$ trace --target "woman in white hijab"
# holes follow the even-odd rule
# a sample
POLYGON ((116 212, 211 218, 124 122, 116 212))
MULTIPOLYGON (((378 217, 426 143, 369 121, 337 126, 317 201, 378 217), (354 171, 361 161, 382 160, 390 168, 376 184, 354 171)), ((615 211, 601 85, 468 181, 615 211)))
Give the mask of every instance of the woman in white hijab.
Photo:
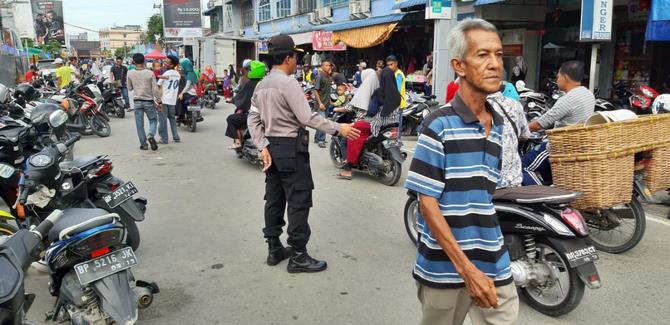
POLYGON ((364 69, 361 74, 361 85, 357 90, 347 108, 343 108, 336 112, 354 111, 355 117, 353 127, 361 131, 359 138, 355 140, 347 140, 347 164, 343 167, 344 171, 337 175, 339 179, 352 180, 352 169, 353 165, 358 164, 360 153, 367 139, 371 133, 370 123, 367 116, 368 108, 373 94, 380 84, 379 79, 374 69, 364 69))

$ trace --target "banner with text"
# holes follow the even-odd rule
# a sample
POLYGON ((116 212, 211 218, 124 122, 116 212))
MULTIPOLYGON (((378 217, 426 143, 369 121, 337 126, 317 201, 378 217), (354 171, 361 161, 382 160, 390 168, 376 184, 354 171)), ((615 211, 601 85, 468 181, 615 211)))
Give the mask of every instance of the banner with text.
POLYGON ((32 0, 31 3, 33 19, 33 23, 35 30, 35 40, 37 45, 44 45, 51 41, 56 41, 65 46, 65 36, 63 18, 63 5, 61 0, 32 0))
POLYGON ((202 31, 201 0, 163 0, 163 11, 164 33, 164 37, 202 37, 202 31))
POLYGON ((613 5, 614 0, 582 0, 582 4, 580 28, 580 32, 579 36, 581 41, 610 41, 612 37, 612 27, 613 5))
POLYGON ((344 43, 340 42, 336 44, 333 44, 333 31, 317 31, 313 32, 312 39, 312 43, 314 51, 346 51, 346 46, 344 43))

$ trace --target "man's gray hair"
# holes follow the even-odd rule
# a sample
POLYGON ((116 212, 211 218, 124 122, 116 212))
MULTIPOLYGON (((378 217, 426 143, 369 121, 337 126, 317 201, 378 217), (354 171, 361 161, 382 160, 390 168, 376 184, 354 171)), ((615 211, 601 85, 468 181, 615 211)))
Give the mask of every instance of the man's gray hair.
POLYGON ((497 30, 495 26, 489 22, 485 20, 477 18, 467 18, 457 24, 449 33, 447 41, 447 47, 452 58, 458 58, 463 60, 468 50, 468 44, 465 33, 471 30, 480 30, 497 33, 497 30))

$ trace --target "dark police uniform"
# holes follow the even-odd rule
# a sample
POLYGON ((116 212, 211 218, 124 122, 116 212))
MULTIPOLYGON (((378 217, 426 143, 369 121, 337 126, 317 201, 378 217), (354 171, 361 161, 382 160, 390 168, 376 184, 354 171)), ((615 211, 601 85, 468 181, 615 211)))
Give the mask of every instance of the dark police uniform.
MULTIPOLYGON (((297 252, 306 252, 306 246, 311 233, 308 221, 309 210, 312 206, 312 191, 314 187, 310 166, 310 156, 308 151, 309 135, 305 125, 335 135, 339 133, 340 125, 312 112, 299 83, 281 70, 273 69, 258 85, 253 96, 248 118, 248 127, 254 144, 261 150, 267 147, 272 157, 272 165, 266 173, 265 220, 264 236, 270 240, 279 237, 285 224, 284 213, 288 204, 288 243, 297 252)), ((294 46, 291 39, 289 46, 292 50, 294 46)))

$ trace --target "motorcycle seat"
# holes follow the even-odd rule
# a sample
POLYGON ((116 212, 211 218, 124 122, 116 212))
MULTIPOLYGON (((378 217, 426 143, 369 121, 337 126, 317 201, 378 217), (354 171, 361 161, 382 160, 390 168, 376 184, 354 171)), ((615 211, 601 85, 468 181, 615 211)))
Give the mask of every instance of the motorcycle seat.
POLYGON ((514 187, 496 190, 493 196, 494 201, 509 201, 523 204, 542 203, 565 204, 573 202, 578 197, 582 194, 554 187, 536 185, 531 186, 514 187))
POLYGON ((61 170, 70 170, 74 168, 82 169, 98 160, 99 158, 95 156, 81 156, 71 161, 67 161, 59 163, 61 170))
POLYGON ((118 216, 102 209, 92 208, 68 208, 63 211, 63 215, 48 233, 48 240, 52 242, 63 239, 69 236, 80 233, 87 230, 107 224, 113 223, 119 220, 118 216))

